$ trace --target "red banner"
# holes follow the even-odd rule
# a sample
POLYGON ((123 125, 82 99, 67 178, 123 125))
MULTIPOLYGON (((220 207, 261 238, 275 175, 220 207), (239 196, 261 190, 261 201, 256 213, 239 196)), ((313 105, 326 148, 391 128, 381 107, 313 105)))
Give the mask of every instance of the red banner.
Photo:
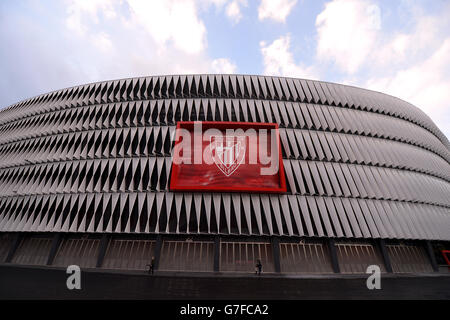
POLYGON ((279 193, 286 192, 286 185, 282 159, 278 125, 274 123, 215 122, 178 122, 177 126, 174 150, 170 189, 176 191, 203 191, 235 191, 279 193))

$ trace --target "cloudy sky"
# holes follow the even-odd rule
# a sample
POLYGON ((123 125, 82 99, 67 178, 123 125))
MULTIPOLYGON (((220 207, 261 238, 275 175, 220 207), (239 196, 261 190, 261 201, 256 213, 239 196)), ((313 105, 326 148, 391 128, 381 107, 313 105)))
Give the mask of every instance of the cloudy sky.
POLYGON ((429 114, 443 132, 450 138, 450 0, 327 0, 168 0, 0 0, 0 107, 4 107, 23 99, 42 93, 74 85, 103 80, 148 75, 195 73, 235 73, 292 76, 350 84, 391 94, 414 104, 429 114))

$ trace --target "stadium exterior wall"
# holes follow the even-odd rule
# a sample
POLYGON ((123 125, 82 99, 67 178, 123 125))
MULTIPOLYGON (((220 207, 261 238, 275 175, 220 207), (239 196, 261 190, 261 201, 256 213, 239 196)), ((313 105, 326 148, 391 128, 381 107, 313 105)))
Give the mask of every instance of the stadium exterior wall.
MULTIPOLYGON (((60 255, 72 245, 90 248, 96 252, 92 259, 86 254, 86 266, 95 267, 111 258, 112 246, 117 245, 115 253, 136 251, 146 261, 156 253, 158 263, 168 266, 179 264, 176 270, 189 270, 189 263, 169 260, 169 254, 191 246, 206 253, 203 261, 206 269, 239 269, 217 256, 216 251, 231 252, 234 241, 250 242, 253 253, 249 259, 260 258, 262 250, 272 257, 265 262, 266 270, 300 272, 309 270, 306 264, 299 269, 292 263, 283 262, 298 239, 306 239, 308 248, 320 249, 330 260, 322 271, 336 271, 336 252, 342 272, 345 245, 365 250, 375 242, 380 250, 372 255, 372 259, 386 260, 386 251, 393 257, 405 240, 415 243, 420 240, 447 243, 450 239, 450 154, 448 139, 421 110, 395 97, 359 88, 311 80, 243 75, 185 75, 135 78, 89 84, 60 90, 25 100, 0 111, 0 232, 3 239, 3 261, 21 263, 16 253, 43 250, 43 257, 31 259, 38 264, 65 264, 60 255), (285 194, 174 192, 169 190, 175 128, 178 121, 220 121, 277 123, 279 127, 285 175, 288 190, 285 194), (176 237, 189 240, 186 246, 177 243, 176 237), (71 236, 84 242, 69 242, 71 236)), ((422 256, 430 253, 433 248, 419 246, 422 256)))

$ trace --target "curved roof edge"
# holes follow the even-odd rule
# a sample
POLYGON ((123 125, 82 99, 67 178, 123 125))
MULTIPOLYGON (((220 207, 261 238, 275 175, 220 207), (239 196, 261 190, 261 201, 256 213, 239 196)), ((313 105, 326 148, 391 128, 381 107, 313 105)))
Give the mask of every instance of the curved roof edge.
POLYGON ((24 99, 13 104, 0 109, 0 115, 4 112, 18 105, 34 99, 47 95, 49 95, 74 88, 113 82, 128 81, 137 79, 156 78, 179 77, 190 77, 213 76, 249 77, 280 79, 299 80, 330 84, 334 86, 356 89, 369 93, 373 93, 397 100, 403 103, 416 112, 420 113, 420 119, 413 119, 417 121, 414 121, 400 117, 399 118, 409 121, 424 128, 437 137, 450 152, 450 141, 429 116, 422 110, 418 107, 410 103, 395 96, 378 91, 346 84, 342 84, 328 81, 306 79, 304 78, 299 78, 280 76, 259 75, 251 74, 240 74, 200 73, 198 74, 177 74, 159 75, 141 76, 124 78, 98 81, 76 85, 54 90, 34 96, 24 99), (423 120, 424 124, 420 124, 419 120, 423 120))

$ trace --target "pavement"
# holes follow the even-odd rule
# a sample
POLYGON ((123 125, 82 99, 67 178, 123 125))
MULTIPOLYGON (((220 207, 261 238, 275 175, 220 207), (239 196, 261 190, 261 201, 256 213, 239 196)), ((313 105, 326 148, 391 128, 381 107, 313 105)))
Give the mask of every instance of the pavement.
POLYGON ((65 269, 52 267, 40 267, 4 264, 0 266, 0 300, 31 299, 136 299, 165 300, 229 300, 288 300, 311 299, 361 299, 365 300, 378 299, 450 299, 450 273, 414 274, 381 274, 381 290, 369 290, 366 285, 367 275, 328 274, 324 275, 288 275, 266 274, 259 275, 240 273, 202 273, 156 272, 153 276, 141 271, 120 271, 97 269, 87 269, 81 271, 81 290, 68 290, 65 282, 69 276, 65 269))

